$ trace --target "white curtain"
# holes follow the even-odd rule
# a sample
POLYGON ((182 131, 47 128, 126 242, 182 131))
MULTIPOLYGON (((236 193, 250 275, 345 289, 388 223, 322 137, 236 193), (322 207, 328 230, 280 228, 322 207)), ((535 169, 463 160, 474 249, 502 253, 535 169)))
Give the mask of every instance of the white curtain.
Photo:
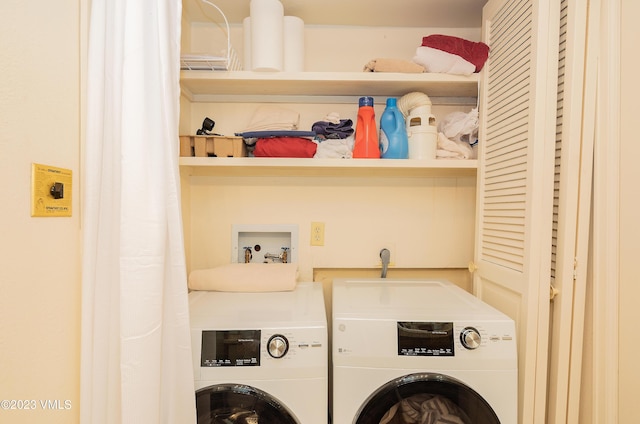
POLYGON ((195 423, 195 407, 185 266, 180 206, 178 155, 179 67, 181 0, 92 0, 89 32, 86 146, 83 161, 83 239, 81 393, 81 423, 195 423))

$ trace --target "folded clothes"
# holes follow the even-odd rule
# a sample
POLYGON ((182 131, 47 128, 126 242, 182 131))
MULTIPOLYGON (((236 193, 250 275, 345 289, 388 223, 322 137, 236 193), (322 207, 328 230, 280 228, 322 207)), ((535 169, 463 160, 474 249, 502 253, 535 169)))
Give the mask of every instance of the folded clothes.
POLYGON ((422 46, 429 47, 457 55, 461 57, 475 66, 475 72, 479 72, 483 67, 489 55, 489 46, 481 42, 475 42, 457 37, 438 34, 434 34, 422 38, 422 46))
POLYGON ((313 158, 317 149, 317 143, 306 138, 294 137, 273 137, 271 138, 259 138, 256 142, 252 153, 256 157, 270 157, 293 158, 313 158))
POLYGON ((475 65, 468 61, 457 55, 434 48, 421 46, 416 49, 416 54, 413 59, 414 62, 424 67, 426 72, 454 74, 459 75, 470 75, 474 73, 475 69, 475 65))
POLYGON ((273 105, 260 106, 255 112, 247 128, 241 132, 277 130, 295 130, 298 128, 300 116, 299 113, 285 108, 273 105))
POLYGON ((424 67, 414 62, 401 59, 378 58, 372 60, 366 64, 363 70, 366 72, 389 72, 412 73, 421 73, 425 72, 424 67))
POLYGON ((343 139, 350 136, 354 133, 353 122, 351 119, 340 119, 337 123, 326 121, 321 121, 315 122, 312 126, 312 131, 318 135, 328 139, 343 139))
POLYGON ((317 148, 314 158, 329 158, 350 159, 353 157, 352 153, 354 141, 354 137, 351 136, 344 139, 329 139, 319 142, 317 148))
POLYGON ((195 270, 190 273, 188 279, 188 286, 190 290, 207 291, 250 292, 290 291, 294 289, 297 283, 298 268, 296 264, 290 263, 276 263, 272 264, 256 263, 235 263, 219 266, 214 268, 195 270))
POLYGON ((338 112, 329 112, 323 119, 323 121, 330 122, 334 124, 336 124, 340 123, 340 116, 338 112))

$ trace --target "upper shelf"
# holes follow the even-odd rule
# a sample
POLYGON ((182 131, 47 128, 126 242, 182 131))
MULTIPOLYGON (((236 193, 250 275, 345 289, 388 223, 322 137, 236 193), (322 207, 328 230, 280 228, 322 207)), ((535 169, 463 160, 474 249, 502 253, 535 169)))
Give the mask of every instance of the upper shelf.
POLYGON ((237 96, 361 96, 365 93, 370 96, 400 96, 413 91, 423 92, 431 97, 450 97, 475 98, 478 94, 478 75, 462 76, 433 73, 414 74, 410 73, 334 72, 303 72, 295 73, 287 72, 215 71, 181 71, 181 82, 183 93, 192 101, 208 101, 214 96, 226 95, 237 96))

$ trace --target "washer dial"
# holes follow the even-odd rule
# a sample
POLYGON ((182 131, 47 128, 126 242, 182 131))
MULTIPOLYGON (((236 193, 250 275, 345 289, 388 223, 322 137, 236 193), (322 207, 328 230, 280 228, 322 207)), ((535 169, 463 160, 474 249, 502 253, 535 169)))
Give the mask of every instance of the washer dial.
POLYGON ((481 336, 478 330, 472 327, 467 327, 460 333, 460 339, 463 346, 467 349, 472 350, 476 349, 480 347, 481 341, 481 336))
POLYGON ((287 339, 284 335, 276 334, 269 338, 267 345, 267 350, 270 356, 277 359, 284 357, 287 353, 289 349, 289 343, 287 339))

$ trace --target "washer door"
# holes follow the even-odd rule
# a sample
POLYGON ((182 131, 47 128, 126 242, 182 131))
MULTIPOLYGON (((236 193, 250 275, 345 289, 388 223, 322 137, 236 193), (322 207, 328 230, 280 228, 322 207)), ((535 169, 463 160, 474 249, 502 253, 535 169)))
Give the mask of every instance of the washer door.
POLYGON ((476 392, 457 379, 445 375, 430 373, 417 373, 405 376, 387 383, 375 391, 362 405, 353 422, 355 424, 395 424, 409 422, 442 422, 464 424, 500 424, 498 417, 489 404, 476 392), (414 420, 404 420, 410 417, 414 420))
POLYGON ((259 424, 266 423, 301 424, 289 409, 272 396, 256 388, 247 385, 235 384, 222 384, 210 386, 196 391, 197 424, 259 424))

